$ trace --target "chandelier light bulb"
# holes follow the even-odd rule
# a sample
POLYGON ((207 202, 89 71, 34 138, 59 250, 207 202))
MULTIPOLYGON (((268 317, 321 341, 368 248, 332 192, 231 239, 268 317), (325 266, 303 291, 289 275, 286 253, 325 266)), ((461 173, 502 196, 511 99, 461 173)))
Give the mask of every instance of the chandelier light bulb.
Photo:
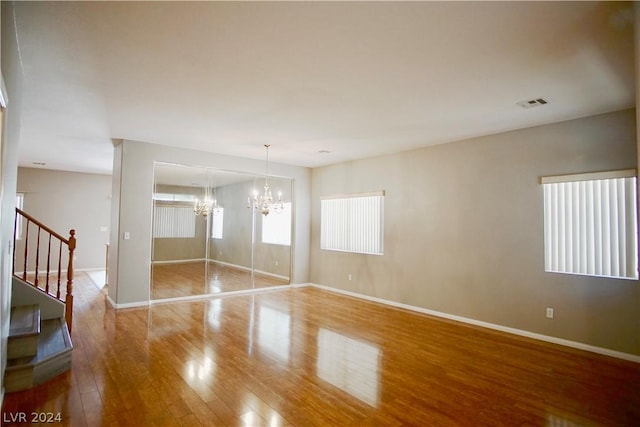
POLYGON ((284 204, 282 201, 282 192, 278 192, 278 201, 274 203, 271 190, 268 182, 269 164, 269 144, 265 144, 266 152, 266 166, 264 190, 263 194, 259 195, 257 191, 253 190, 252 197, 248 197, 247 202, 247 207, 259 211, 265 216, 269 214, 272 209, 277 213, 283 212, 284 204))
POLYGON ((211 186, 209 181, 208 172, 207 173, 207 185, 206 183, 204 198, 202 199, 196 197, 194 202, 194 206, 193 208, 195 215, 202 215, 203 217, 207 217, 209 213, 218 208, 217 201, 211 194, 211 186))

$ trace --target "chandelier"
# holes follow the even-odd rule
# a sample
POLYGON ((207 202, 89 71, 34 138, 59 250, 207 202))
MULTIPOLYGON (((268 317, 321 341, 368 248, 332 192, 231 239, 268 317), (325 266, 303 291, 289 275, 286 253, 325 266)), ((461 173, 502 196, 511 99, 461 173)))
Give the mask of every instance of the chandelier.
POLYGON ((212 197, 211 192, 211 187, 209 181, 208 172, 207 174, 207 184, 205 188, 205 193, 203 199, 196 198, 194 204, 194 208, 193 208, 195 215, 202 215, 203 217, 207 217, 209 213, 218 209, 217 201, 215 197, 212 197))
POLYGON ((263 194, 259 195, 255 189, 253 193, 248 199, 248 203, 247 207, 251 209, 252 207, 255 211, 259 211, 265 216, 269 214, 271 210, 275 211, 277 213, 281 213, 284 209, 284 203, 282 200, 282 193, 278 191, 278 199, 274 202, 268 181, 269 171, 269 144, 265 144, 266 152, 266 166, 264 190, 263 194))

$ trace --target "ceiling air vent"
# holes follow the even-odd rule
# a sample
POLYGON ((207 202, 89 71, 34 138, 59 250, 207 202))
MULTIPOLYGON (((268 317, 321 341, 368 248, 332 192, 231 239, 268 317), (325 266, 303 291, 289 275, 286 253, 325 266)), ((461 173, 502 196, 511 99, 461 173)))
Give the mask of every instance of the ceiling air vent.
POLYGON ((516 104, 523 108, 530 108, 543 105, 548 104, 548 101, 543 98, 535 98, 537 99, 532 99, 524 101, 519 102, 516 104))

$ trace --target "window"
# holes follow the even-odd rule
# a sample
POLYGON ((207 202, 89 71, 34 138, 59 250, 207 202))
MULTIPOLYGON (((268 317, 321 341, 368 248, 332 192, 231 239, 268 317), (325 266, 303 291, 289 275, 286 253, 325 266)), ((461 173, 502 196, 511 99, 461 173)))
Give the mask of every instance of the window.
POLYGON ((155 206, 154 213, 153 238, 195 238, 195 217, 192 206, 155 206))
POLYGON ((383 216, 384 192, 378 192, 351 196, 331 197, 321 199, 321 249, 379 255, 383 255, 383 216))
POLYGON ((291 232, 292 206, 291 202, 285 202, 283 205, 283 211, 280 213, 273 212, 268 215, 262 215, 262 243, 290 246, 291 244, 291 232))
MULTIPOLYGON (((23 218, 20 214, 16 216, 15 233, 15 240, 21 240, 22 238, 23 218)), ((24 194, 20 193, 16 193, 16 207, 21 210, 23 210, 24 194)))
POLYGON ((188 202, 193 203, 197 197, 195 195, 187 194, 162 193, 161 193, 153 193, 153 200, 159 201, 178 202, 188 202))
POLYGON ((636 181, 635 170, 541 178, 544 194, 545 271, 553 272, 631 279, 638 279, 637 250, 637 218, 636 181))
POLYGON ((223 239, 223 230, 224 212, 224 208, 219 207, 213 209, 211 219, 212 223, 211 224, 211 237, 217 239, 223 239))

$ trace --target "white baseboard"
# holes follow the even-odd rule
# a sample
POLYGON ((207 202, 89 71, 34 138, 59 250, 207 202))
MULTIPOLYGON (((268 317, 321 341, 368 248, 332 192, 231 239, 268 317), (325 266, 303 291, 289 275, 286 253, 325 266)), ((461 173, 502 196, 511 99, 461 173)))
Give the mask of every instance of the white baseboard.
POLYGON ((107 300, 112 307, 116 309, 137 308, 143 307, 147 307, 150 305, 148 301, 140 302, 128 303, 118 304, 113 301, 111 297, 107 295, 107 300))
MULTIPOLYGON (((251 268, 221 261, 215 260, 210 260, 211 263, 219 264, 228 267, 237 269, 242 271, 251 272, 251 268)), ((290 278, 286 276, 279 275, 265 271, 255 269, 254 272, 259 275, 264 276, 271 277, 283 280, 289 280, 290 278)))
POLYGON ((208 261, 211 263, 218 264, 224 266, 244 271, 250 272, 252 268, 244 266, 217 260, 212 259, 208 261))
POLYGON ((290 289, 293 285, 284 285, 280 286, 275 286, 234 291, 230 291, 216 294, 208 294, 162 299, 150 300, 149 304, 151 305, 190 301, 205 300, 229 297, 262 293, 285 290, 286 289, 290 289))
MULTIPOLYGON (((154 261, 151 263, 155 265, 172 264, 188 263, 199 262, 203 262, 207 260, 204 258, 197 259, 171 260, 158 261, 154 261)), ((251 268, 226 262, 215 260, 210 259, 209 262, 248 272, 251 272, 251 268)), ((289 277, 276 274, 265 271, 259 270, 254 270, 255 273, 263 276, 272 277, 278 279, 285 280, 289 280, 289 277)))
POLYGON ((262 276, 274 278, 282 280, 290 280, 290 278, 289 277, 276 274, 260 270, 255 270, 255 273, 262 276))
POLYGON ((288 285, 274 286, 226 292, 217 294, 207 294, 178 297, 152 300, 140 302, 119 304, 115 303, 107 294, 107 299, 112 308, 119 309, 134 308, 147 307, 152 305, 194 301, 228 297, 254 294, 285 290, 294 287, 305 287, 310 285, 305 284, 303 285, 288 285))
POLYGON ((308 286, 369 301, 443 318, 508 333, 573 348, 587 351, 637 363, 640 363, 640 356, 622 352, 555 337, 509 327, 446 313, 375 297, 318 284, 311 283, 295 287, 301 287, 308 286))
POLYGON ((205 261, 205 258, 199 258, 195 259, 190 259, 172 260, 152 261, 152 264, 175 264, 188 263, 201 262, 205 261))

